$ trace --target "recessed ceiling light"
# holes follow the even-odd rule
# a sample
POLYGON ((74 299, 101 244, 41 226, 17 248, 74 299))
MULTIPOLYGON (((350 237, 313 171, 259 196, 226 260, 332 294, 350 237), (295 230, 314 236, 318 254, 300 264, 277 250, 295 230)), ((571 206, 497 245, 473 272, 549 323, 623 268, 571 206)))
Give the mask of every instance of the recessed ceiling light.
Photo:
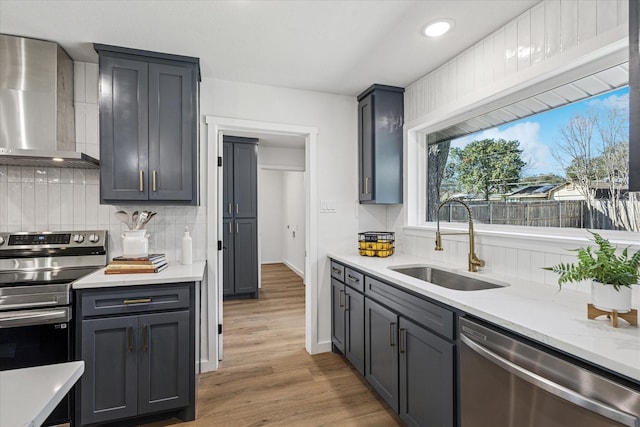
POLYGON ((448 19, 440 19, 431 23, 426 26, 423 32, 425 36, 432 37, 438 37, 446 33, 453 28, 453 21, 448 19))
POLYGON ((58 162, 63 162, 64 160, 64 159, 56 157, 52 158, 53 161, 58 162))

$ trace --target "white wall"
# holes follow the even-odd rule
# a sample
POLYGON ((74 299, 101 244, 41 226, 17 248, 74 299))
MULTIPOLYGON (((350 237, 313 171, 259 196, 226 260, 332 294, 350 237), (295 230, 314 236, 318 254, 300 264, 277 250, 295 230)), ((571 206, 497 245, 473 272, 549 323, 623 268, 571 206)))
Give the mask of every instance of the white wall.
POLYGON ((268 170, 259 168, 258 181, 258 227, 260 231, 259 242, 260 240, 260 263, 277 263, 282 262, 285 230, 284 225, 285 210, 283 189, 284 185, 283 172, 276 170, 268 170))
MULTIPOLYGON (((600 51, 608 50, 612 46, 623 46, 627 34, 628 4, 626 0, 571 1, 545 0, 477 43, 442 66, 410 85, 405 91, 405 118, 408 128, 419 127, 424 123, 439 123, 470 105, 478 105, 538 80, 543 80, 545 75, 573 64, 585 63, 600 51)), ((557 287, 557 275, 540 268, 561 262, 573 262, 576 256, 567 249, 582 246, 576 236, 563 237, 564 231, 552 230, 545 235, 534 235, 543 231, 504 228, 504 233, 484 232, 477 226, 476 253, 487 262, 485 270, 515 278, 524 278, 557 287)), ((396 245, 401 251, 423 257, 425 261, 434 260, 450 263, 465 268, 467 264, 468 245, 466 236, 444 236, 444 252, 433 251, 435 230, 404 227, 407 215, 405 206, 391 206, 386 209, 388 228, 396 231, 396 245)), ((617 235, 626 244, 638 244, 637 233, 617 235)), ((570 284, 566 286, 588 292, 588 288, 570 284)), ((411 148, 405 136, 405 153, 411 148)), ((585 240, 586 232, 581 231, 580 238, 585 240)), ((409 160, 405 154, 405 167, 409 160)), ((405 178, 405 189, 409 184, 405 178)))
POLYGON ((260 166, 294 170, 304 170, 305 164, 305 152, 304 148, 296 149, 298 148, 269 147, 261 146, 259 143, 258 148, 258 162, 260 166))
POLYGON ((304 177, 304 172, 287 171, 289 172, 283 172, 284 178, 283 184, 284 204, 285 207, 284 212, 284 239, 283 260, 290 268, 303 277, 305 273, 304 265, 305 239, 305 209, 304 202, 305 198, 304 177))
MULTIPOLYGON (((336 200, 336 213, 318 213, 318 241, 309 243, 317 247, 317 259, 309 261, 318 268, 317 287, 318 310, 317 315, 318 323, 317 338, 318 348, 329 350, 331 336, 330 273, 327 251, 352 248, 357 240, 358 224, 354 207, 357 196, 357 106, 355 98, 322 93, 211 79, 204 79, 201 84, 201 115, 206 115, 314 127, 318 129, 316 169, 318 174, 317 198, 336 200)), ((202 136, 200 141, 207 141, 202 136)))

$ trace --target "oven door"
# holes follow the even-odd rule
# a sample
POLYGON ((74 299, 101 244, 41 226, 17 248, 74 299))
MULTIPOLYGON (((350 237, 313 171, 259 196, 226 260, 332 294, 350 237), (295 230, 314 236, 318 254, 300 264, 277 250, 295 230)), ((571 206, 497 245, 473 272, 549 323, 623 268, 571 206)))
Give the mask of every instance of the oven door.
MULTIPOLYGON (((71 316, 70 307, 62 307, 58 308, 36 309, 5 312, 0 312, 0 371, 5 370, 60 363, 71 361, 71 335, 70 324, 71 316)), ((69 398, 65 397, 45 422, 45 426, 69 422, 70 418, 70 411, 69 398)))

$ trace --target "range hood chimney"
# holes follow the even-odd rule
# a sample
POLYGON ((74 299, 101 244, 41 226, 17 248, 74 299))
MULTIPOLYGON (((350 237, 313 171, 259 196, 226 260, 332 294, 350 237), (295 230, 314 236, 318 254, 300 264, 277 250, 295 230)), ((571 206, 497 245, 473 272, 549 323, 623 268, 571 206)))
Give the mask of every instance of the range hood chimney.
POLYGON ((91 156, 75 151, 75 113, 73 103, 73 62, 64 50, 55 43, 45 41, 0 34, 0 165, 47 167, 99 168, 99 161, 91 156))

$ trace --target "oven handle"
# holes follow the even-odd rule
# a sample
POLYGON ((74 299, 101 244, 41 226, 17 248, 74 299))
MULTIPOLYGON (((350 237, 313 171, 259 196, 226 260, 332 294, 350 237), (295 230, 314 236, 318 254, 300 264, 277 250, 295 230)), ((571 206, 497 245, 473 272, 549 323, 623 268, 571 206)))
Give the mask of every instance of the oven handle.
POLYGON ((52 323, 65 323, 71 321, 71 316, 69 308, 64 308, 62 309, 38 310, 29 310, 14 312, 0 313, 0 329, 24 326, 28 326, 52 323))
POLYGON ((459 339, 472 350, 501 368, 529 383, 546 391, 564 400, 579 406, 590 411, 629 427, 638 427, 638 418, 632 415, 611 407, 574 391, 526 369, 504 358, 472 340, 463 334, 461 334, 459 339))
POLYGON ((4 308, 9 309, 30 307, 41 306, 61 305, 59 300, 57 299, 53 299, 48 301, 43 301, 24 303, 11 303, 2 308, 4 308))

